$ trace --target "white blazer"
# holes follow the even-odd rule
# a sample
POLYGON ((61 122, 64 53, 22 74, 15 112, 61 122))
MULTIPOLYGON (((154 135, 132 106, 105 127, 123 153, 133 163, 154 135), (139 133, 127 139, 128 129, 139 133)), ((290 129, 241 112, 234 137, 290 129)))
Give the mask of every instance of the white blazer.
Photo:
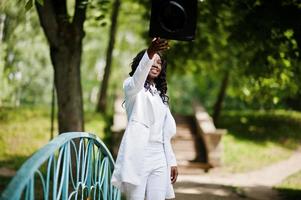
MULTIPOLYGON (((144 148, 146 146, 149 139, 150 131, 150 127, 154 122, 154 115, 152 105, 146 92, 144 89, 144 84, 154 60, 149 59, 148 54, 145 53, 132 77, 127 78, 124 82, 123 86, 125 94, 125 104, 128 120, 128 124, 124 133, 119 149, 111 181, 113 185, 120 189, 122 191, 124 191, 124 184, 140 185, 140 180, 141 170, 143 169, 145 153, 144 148)), ((163 127, 163 136, 165 156, 167 161, 169 177, 170 177, 170 168, 177 165, 175 156, 171 144, 171 138, 176 134, 176 126, 175 121, 167 105, 167 110, 163 127)), ((170 180, 166 186, 166 199, 175 198, 173 187, 170 180)))

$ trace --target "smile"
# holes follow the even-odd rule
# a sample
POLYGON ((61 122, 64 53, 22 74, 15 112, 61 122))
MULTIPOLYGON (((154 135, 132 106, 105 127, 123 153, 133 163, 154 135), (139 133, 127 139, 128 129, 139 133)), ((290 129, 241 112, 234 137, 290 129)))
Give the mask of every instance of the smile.
POLYGON ((154 73, 159 73, 159 70, 156 68, 151 68, 151 72, 154 73))
POLYGON ((155 69, 154 69, 150 70, 155 73, 158 73, 160 71, 155 69))

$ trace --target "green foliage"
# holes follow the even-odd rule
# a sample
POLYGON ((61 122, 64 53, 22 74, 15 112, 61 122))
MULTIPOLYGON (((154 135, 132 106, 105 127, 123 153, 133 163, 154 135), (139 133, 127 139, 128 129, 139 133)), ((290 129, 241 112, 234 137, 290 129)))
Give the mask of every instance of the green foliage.
MULTIPOLYGON (((51 90, 53 83, 53 70, 50 62, 49 49, 48 45, 39 23, 37 14, 35 10, 30 8, 26 13, 24 7, 17 6, 17 2, 11 1, 0 7, 0 14, 5 16, 4 38, 0 46, 0 78, 1 82, 0 87, 0 106, 18 106, 24 104, 46 104, 50 105, 51 97, 51 90)), ((108 27, 99 26, 105 21, 108 22, 110 7, 110 1, 104 0, 102 1, 90 1, 87 11, 87 19, 85 24, 86 36, 84 40, 82 67, 82 81, 84 90, 83 94, 87 107, 91 107, 90 103, 95 103, 97 92, 99 85, 99 75, 102 71, 96 67, 97 63, 102 60, 105 54, 108 27), (96 16, 95 12, 100 13, 101 16, 96 16)), ((68 10, 72 10, 72 6, 74 6, 74 1, 68 1, 68 10)))
MULTIPOLYGON (((109 107, 112 108, 113 98, 116 94, 122 90, 122 81, 127 75, 130 70, 130 64, 136 53, 146 46, 141 38, 140 34, 146 27, 146 22, 142 21, 141 12, 144 9, 137 3, 129 0, 121 2, 120 12, 118 20, 118 25, 115 46, 113 53, 113 60, 111 70, 108 93, 109 93, 109 107)), ((85 24, 85 29, 86 35, 84 39, 82 66, 81 68, 82 72, 82 80, 83 86, 85 107, 90 110, 94 110, 98 99, 97 97, 103 75, 105 64, 107 46, 109 39, 109 26, 101 26, 101 21, 95 21, 93 12, 97 9, 89 8, 87 12, 88 18, 85 24)), ((110 25, 109 14, 108 12, 102 21, 106 21, 108 25, 110 25)), ((106 5, 110 13, 112 3, 106 5)))
MULTIPOLYGON (((252 96, 264 96, 264 98, 260 100, 265 102, 275 104, 282 103, 296 109, 301 109, 287 102, 287 99, 294 99, 300 102, 300 56, 300 39, 301 33, 299 27, 299 22, 301 19, 301 12, 300 2, 287 0, 287 1, 276 0, 272 2, 267 0, 260 1, 252 0, 250 1, 241 1, 233 3, 231 8, 237 17, 235 22, 231 27, 231 41, 237 46, 242 46, 243 51, 238 54, 240 58, 239 63, 242 68, 242 72, 246 77, 251 79, 252 82, 248 88, 252 96), (256 85, 252 88, 251 84, 256 85)), ((259 99, 256 97, 253 99, 259 99)))
MULTIPOLYGON (((22 106, 24 107, 12 108, 8 108, 0 107, 0 168, 6 168, 12 170, 18 170, 25 161, 35 152, 50 141, 50 108, 46 107, 31 107, 22 106)), ((105 137, 104 129, 105 125, 105 121, 102 116, 94 112, 86 111, 85 114, 85 131, 95 134, 102 139, 105 137)), ((4 177, 0 176, 0 193, 8 184, 11 177, 4 177)), ((55 121, 55 136, 57 132, 57 124, 55 121)))
POLYGON ((225 155, 224 159, 227 170, 237 172, 253 170, 287 158, 299 147, 301 138, 301 116, 300 112, 279 110, 269 111, 228 111, 223 113, 220 120, 218 127, 227 128, 229 133, 225 135, 223 139, 225 155))
MULTIPOLYGON (((298 60, 300 43, 298 38, 299 32, 295 25, 296 20, 286 20, 283 10, 290 8, 295 10, 301 6, 294 1, 275 2, 275 8, 267 6, 270 11, 263 14, 261 19, 258 11, 264 5, 273 5, 267 1, 225 1, 210 0, 199 2, 196 40, 191 42, 170 41, 171 48, 166 54, 168 62, 168 77, 169 85, 168 94, 171 98, 171 106, 174 112, 192 114, 191 102, 195 99, 201 101, 209 111, 213 108, 218 93, 223 75, 226 71, 230 71, 230 80, 224 105, 228 109, 267 109, 280 108, 284 109, 291 106, 291 101, 297 104, 300 87, 300 61, 298 60), (277 17, 278 10, 284 18, 272 23, 277 17)), ((31 9, 25 13, 25 0, 23 8, 13 1, 1 1, 0 6, 0 15, 6 16, 5 35, 0 46, 0 106, 8 105, 13 106, 25 104, 50 104, 53 71, 51 66, 47 44, 39 24, 35 10, 31 9)), ((88 5, 85 24, 85 37, 83 43, 83 53, 81 69, 85 109, 94 110, 105 64, 105 60, 112 2, 108 0, 85 1, 88 5)), ((137 52, 146 47, 150 39, 147 35, 150 10, 150 1, 142 0, 137 1, 126 0, 121 3, 116 43, 113 55, 112 74, 108 91, 112 98, 117 90, 121 90, 122 86, 121 81, 128 75, 130 62, 137 52)), ((72 13, 75 4, 74 0, 67 0, 68 13, 72 13)))
POLYGON ((301 116, 299 112, 279 110, 266 111, 228 111, 223 114, 223 121, 218 125, 222 127, 226 127, 231 124, 234 126, 231 126, 232 134, 238 134, 234 136, 244 139, 250 139, 255 140, 260 143, 268 142, 270 141, 280 143, 283 147, 293 149, 297 148, 299 144, 297 141, 301 139, 300 128, 301 116))
POLYGON ((48 103, 49 103, 52 79, 52 70, 50 67, 49 52, 47 43, 39 27, 40 26, 35 12, 31 10, 25 13, 25 10, 21 7, 17 6, 17 2, 11 1, 6 3, 6 7, 1 7, 0 13, 4 18, 3 36, 0 47, 1 56, 0 67, 0 77, 1 81, 0 88, 1 92, 0 97, 0 106, 17 106, 23 103, 36 104, 42 101, 48 103))
POLYGON ((107 133, 103 130, 105 130, 106 122, 103 116, 98 113, 90 111, 85 111, 85 131, 91 133, 96 134, 98 137, 103 138, 104 138, 107 133))
POLYGON ((301 197, 301 171, 298 172, 292 175, 287 178, 280 184, 279 184, 274 188, 277 189, 280 193, 281 195, 284 200, 291 200, 300 199, 301 197))
POLYGON ((29 2, 28 0, 25 6, 25 10, 27 11, 32 8, 33 4, 33 0, 29 0, 29 2))
MULTIPOLYGON (((14 169, 18 169, 20 166, 30 155, 50 141, 50 109, 47 107, 33 107, 11 108, 1 108, 0 110, 0 143, 1 147, 0 154, 0 167, 6 166, 5 167, 14 169)), ((102 138, 104 137, 104 133, 105 121, 101 115, 93 112, 85 112, 86 121, 85 122, 85 131, 95 134, 102 138)), ((55 122, 55 128, 54 132, 57 133, 57 127, 55 122)))
POLYGON ((44 5, 44 0, 27 0, 26 4, 25 5, 25 10, 28 11, 32 8, 34 3, 35 3, 35 1, 41 5, 44 5))
POLYGON ((288 159, 292 152, 291 150, 287 149, 276 143, 270 142, 268 141, 264 143, 258 143, 252 140, 245 140, 232 135, 231 129, 228 134, 223 137, 224 151, 223 156, 224 167, 225 171, 231 172, 233 173, 246 172, 259 169, 261 168, 283 160, 288 159))
POLYGON ((1 108, 0 125, 1 132, 0 137, 0 143, 3 148, 0 153, 0 165, 5 166, 9 168, 17 169, 24 160, 30 155, 49 141, 49 137, 50 125, 49 109, 48 111, 47 108, 39 108, 33 109, 31 107, 19 109, 7 108, 1 108), (19 159, 14 160, 13 157, 17 157, 19 159))
MULTIPOLYGON (((201 101, 203 105, 207 108, 211 108, 215 100, 217 94, 218 84, 216 80, 217 77, 213 77, 214 73, 211 73, 206 71, 202 71, 199 75, 198 73, 194 74, 190 73, 184 74, 180 74, 176 73, 168 76, 168 94, 170 98, 170 102, 172 111, 176 113, 187 114, 193 114, 192 102, 195 100, 201 101)), ((170 67, 168 72, 172 73, 172 69, 170 67)))
POLYGON ((87 2, 88 3, 88 7, 86 15, 87 15, 87 20, 85 24, 86 28, 88 25, 91 29, 92 27, 96 28, 100 26, 102 27, 106 26, 110 23, 109 16, 110 18, 110 13, 113 1, 107 0, 92 0, 87 2))
MULTIPOLYGON (((294 1, 270 1, 266 0, 260 1, 253 0, 247 1, 225 1, 210 0, 199 2, 196 40, 189 42, 170 41, 171 47, 167 54, 169 65, 169 74, 175 78, 170 78, 170 85, 180 85, 179 91, 185 91, 180 98, 191 99, 199 99, 210 109, 214 104, 218 90, 221 84, 221 80, 225 71, 230 71, 230 83, 227 89, 227 96, 225 102, 226 108, 252 108, 256 109, 265 108, 284 108, 288 107, 297 108, 294 104, 298 104, 300 85, 300 62, 298 58, 300 53, 300 31, 299 27, 300 15, 300 5, 294 1), (179 84, 190 82, 190 86, 179 84), (183 87, 190 89, 182 90, 183 87), (294 102, 288 104, 289 100, 294 102)), ((183 101, 182 105, 191 104, 191 101, 175 99, 178 102, 183 101)), ((173 97, 177 96, 178 91, 174 91, 175 86, 169 94, 173 97)), ((150 7, 147 1, 139 1, 145 8, 150 7)), ((190 109, 179 108, 184 112, 190 109)), ((147 18, 147 14, 143 11, 143 15, 147 18)))

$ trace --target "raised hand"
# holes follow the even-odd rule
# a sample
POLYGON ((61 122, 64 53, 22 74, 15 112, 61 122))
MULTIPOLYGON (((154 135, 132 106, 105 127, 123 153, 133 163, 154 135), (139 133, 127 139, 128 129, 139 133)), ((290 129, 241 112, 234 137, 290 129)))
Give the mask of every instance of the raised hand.
POLYGON ((154 38, 151 43, 147 50, 148 55, 151 60, 154 54, 160 51, 163 51, 169 49, 168 41, 164 39, 158 38, 154 38))

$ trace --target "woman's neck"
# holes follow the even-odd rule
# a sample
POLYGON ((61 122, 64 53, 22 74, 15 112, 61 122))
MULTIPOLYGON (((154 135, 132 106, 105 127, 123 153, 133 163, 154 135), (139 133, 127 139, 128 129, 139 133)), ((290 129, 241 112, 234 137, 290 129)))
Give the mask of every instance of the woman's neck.
POLYGON ((152 85, 156 84, 154 83, 154 79, 148 77, 147 80, 148 83, 152 85))

